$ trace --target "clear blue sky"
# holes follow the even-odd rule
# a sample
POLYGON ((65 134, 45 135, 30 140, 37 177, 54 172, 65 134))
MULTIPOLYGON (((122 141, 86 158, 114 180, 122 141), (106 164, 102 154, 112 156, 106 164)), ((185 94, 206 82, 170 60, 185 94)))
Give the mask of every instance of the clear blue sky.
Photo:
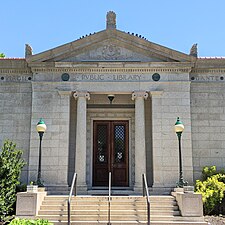
POLYGON ((84 35, 105 29, 105 19, 107 11, 114 10, 117 15, 117 29, 124 31, 137 33, 143 35, 150 41, 188 54, 192 44, 198 43, 198 48, 199 56, 225 56, 225 0, 122 0, 28 0, 1 0, 0 7, 1 16, 0 23, 1 32, 0 39, 0 52, 5 53, 6 57, 24 57, 24 47, 27 42, 32 46, 34 54, 47 50, 72 41, 84 35))

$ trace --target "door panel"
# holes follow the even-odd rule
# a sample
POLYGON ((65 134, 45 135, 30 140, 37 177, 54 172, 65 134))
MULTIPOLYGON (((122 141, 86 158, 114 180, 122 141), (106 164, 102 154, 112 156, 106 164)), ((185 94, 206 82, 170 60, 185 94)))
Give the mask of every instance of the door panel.
POLYGON ((128 186, 128 145, 129 147, 128 138, 128 121, 94 121, 94 130, 93 141, 94 139, 93 148, 94 146, 93 155, 93 186, 108 186, 108 174, 111 170, 112 176, 112 186, 128 186))
POLYGON ((97 186, 104 186, 107 184, 108 180, 107 178, 109 169, 108 167, 109 161, 109 156, 108 152, 109 144, 109 124, 107 123, 101 122, 103 123, 94 123, 94 159, 93 163, 94 167, 93 173, 94 181, 94 185, 97 186))
POLYGON ((112 145, 112 150, 111 148, 112 154, 112 183, 116 186, 127 186, 128 180, 127 181, 128 176, 127 171, 128 171, 127 167, 128 163, 128 123, 126 122, 121 122, 117 121, 119 122, 112 122, 112 140, 113 138, 112 145))

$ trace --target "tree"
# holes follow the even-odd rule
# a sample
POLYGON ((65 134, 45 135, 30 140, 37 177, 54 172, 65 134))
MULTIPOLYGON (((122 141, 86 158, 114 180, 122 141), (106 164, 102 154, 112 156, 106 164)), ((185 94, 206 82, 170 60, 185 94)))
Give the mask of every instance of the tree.
POLYGON ((0 53, 0 58, 4 58, 5 56, 5 54, 4 53, 0 53))
POLYGON ((20 184, 20 181, 19 181, 22 169, 25 164, 24 160, 20 157, 22 157, 22 151, 16 148, 16 144, 9 140, 6 140, 3 145, 2 150, 0 153, 0 223, 9 221, 14 211, 14 207, 16 200, 16 186, 20 184))

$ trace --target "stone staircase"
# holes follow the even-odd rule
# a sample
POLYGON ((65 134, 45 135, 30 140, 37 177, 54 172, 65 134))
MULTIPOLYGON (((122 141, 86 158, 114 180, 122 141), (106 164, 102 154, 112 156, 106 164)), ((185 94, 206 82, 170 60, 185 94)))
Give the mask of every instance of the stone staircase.
MULTIPOLYGON (((106 225, 108 222, 108 198, 105 196, 78 196, 73 198, 71 204, 71 224, 81 225, 88 224, 95 225, 99 224, 106 225)), ((127 224, 131 225, 142 224, 146 224, 147 222, 146 198, 139 196, 113 196, 111 203, 111 224, 114 225, 127 224)), ((174 197, 170 196, 150 196, 151 208, 151 225, 166 225, 174 224, 187 225, 195 224, 202 225, 206 225, 202 217, 182 217, 174 197)), ((46 196, 42 204, 38 213, 39 218, 47 219, 57 225, 67 224, 67 196, 46 196)))

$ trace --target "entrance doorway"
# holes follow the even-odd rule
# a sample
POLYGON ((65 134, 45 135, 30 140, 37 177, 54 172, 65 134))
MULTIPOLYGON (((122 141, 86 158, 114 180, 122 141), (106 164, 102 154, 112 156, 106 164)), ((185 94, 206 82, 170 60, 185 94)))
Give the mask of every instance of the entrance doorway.
POLYGON ((94 130, 93 139, 93 186, 108 186, 108 180, 109 172, 113 173, 112 174, 112 186, 117 187, 127 187, 129 184, 128 173, 129 164, 128 166, 129 158, 128 154, 129 144, 129 121, 93 121, 93 132, 94 130))

